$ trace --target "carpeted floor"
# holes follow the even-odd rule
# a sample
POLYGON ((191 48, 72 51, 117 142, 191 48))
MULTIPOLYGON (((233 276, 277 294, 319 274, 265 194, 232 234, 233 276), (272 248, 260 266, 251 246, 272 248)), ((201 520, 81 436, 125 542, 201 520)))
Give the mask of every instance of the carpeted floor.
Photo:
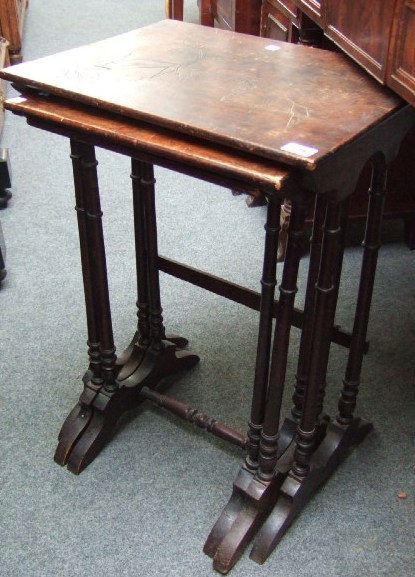
MULTIPOLYGON (((68 141, 27 126, 24 120, 7 113, 1 144, 10 150, 13 198, 0 215, 7 246, 7 277, 1 289, 0 417, 1 575, 5 577, 189 577, 214 575, 210 559, 202 553, 204 541, 231 493, 232 483, 242 460, 242 453, 157 409, 143 407, 123 419, 112 441, 78 478, 52 461, 60 426, 81 392, 81 379, 87 364, 85 319, 68 141)), ((310 503, 263 567, 255 564, 245 554, 231 573, 235 577, 261 576, 302 577, 410 577, 414 575, 415 517, 414 435, 415 411, 414 355, 415 349, 415 255, 401 241, 401 223, 396 223, 381 250, 369 333, 370 352, 365 359, 359 413, 374 422, 374 429, 310 503), (407 493, 407 499, 397 498, 398 490, 407 493)), ((246 429, 255 355, 258 314, 174 279, 162 275, 162 298, 167 329, 186 336, 202 361, 173 385, 176 396, 241 430, 246 429)), ((227 190, 157 168, 157 203, 161 253, 258 290, 265 208, 247 208, 243 196, 235 197, 227 190)), ((137 0, 31 0, 24 25, 24 59, 28 60, 146 25, 164 18, 163 1, 137 0)), ((118 351, 128 344, 135 328, 135 283, 128 159, 99 150, 98 155, 115 337, 118 351)), ((358 246, 350 246, 346 252, 338 322, 350 328, 353 315, 353 299, 361 254, 358 246)), ((328 377, 327 411, 334 412, 347 352, 333 345, 328 377)), ((294 330, 288 371, 293 380, 298 331, 294 330)), ((185 20, 197 21, 196 0, 186 2, 185 20)), ((305 288, 305 261, 300 280, 299 305, 305 288)))

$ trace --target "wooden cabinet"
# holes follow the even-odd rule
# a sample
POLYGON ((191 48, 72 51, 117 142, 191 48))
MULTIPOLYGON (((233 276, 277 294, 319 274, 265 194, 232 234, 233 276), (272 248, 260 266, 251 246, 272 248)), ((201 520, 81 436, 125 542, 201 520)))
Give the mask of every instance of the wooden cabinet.
POLYGON ((261 36, 277 40, 297 43, 299 26, 298 19, 298 10, 295 4, 292 0, 265 0, 262 5, 261 24, 261 36))
POLYGON ((214 24, 224 29, 235 30, 233 31, 256 35, 260 35, 260 17, 262 0, 211 0, 211 5, 210 9, 214 20, 214 24))
MULTIPOLYGON (((263 0, 261 31, 262 35, 278 39, 289 39, 293 37, 292 28, 297 27, 299 40, 307 42, 308 33, 311 29, 304 16, 320 27, 326 37, 337 45, 379 81, 389 86, 397 93, 415 106, 415 0, 331 0, 263 0), (279 26, 281 30, 277 37, 275 30, 279 26)), ((312 37, 309 43, 315 43, 312 37)))
POLYGON ((302 11, 299 9, 295 0, 263 0, 261 16, 261 36, 270 38, 276 40, 306 44, 316 46, 322 46, 324 43, 322 29, 302 11))
POLYGON ((25 12, 28 4, 28 0, 0 0, 0 30, 1 36, 5 38, 9 44, 9 52, 10 62, 13 64, 21 62, 22 58, 22 35, 25 12))
POLYGON ((325 34, 369 72, 381 82, 385 81, 390 36, 394 11, 394 0, 373 0, 362 2, 354 0, 323 0, 325 4, 325 17, 323 23, 323 27, 325 34))
POLYGON ((322 7, 324 0, 320 1, 321 0, 301 0, 297 2, 298 8, 304 12, 308 17, 321 26, 322 26, 323 22, 322 7))
POLYGON ((393 23, 391 38, 391 43, 389 53, 389 64, 387 74, 387 84, 395 91, 415 106, 415 0, 398 0, 396 4, 395 15, 393 23))

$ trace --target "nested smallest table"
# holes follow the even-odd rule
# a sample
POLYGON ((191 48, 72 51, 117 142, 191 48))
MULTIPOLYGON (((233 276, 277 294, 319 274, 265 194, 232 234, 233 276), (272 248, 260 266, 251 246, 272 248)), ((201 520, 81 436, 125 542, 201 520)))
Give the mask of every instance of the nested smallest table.
POLYGON ((87 318, 89 363, 82 394, 62 427, 55 459, 77 474, 89 464, 107 441, 120 415, 146 399, 245 449, 245 459, 234 482, 232 495, 207 539, 204 549, 219 572, 227 573, 253 538, 252 559, 262 564, 279 541, 291 522, 351 448, 365 436, 372 426, 354 415, 362 364, 377 257, 387 167, 396 154, 401 140, 415 122, 415 110, 370 80, 341 55, 173 21, 166 21, 105 41, 3 70, 0 74, 20 88, 23 96, 6 101, 5 108, 25 117, 30 125, 70 138, 87 318), (250 419, 246 436, 156 389, 165 376, 193 366, 199 358, 186 349, 187 339, 167 333, 163 322, 159 283, 160 270, 259 311, 259 328, 250 419), (158 255, 153 165, 158 165, 223 186, 268 197, 261 289, 258 293, 158 255), (129 348, 117 357, 113 337, 95 149, 95 145, 131 157, 137 276, 137 327, 129 348), (333 325, 341 273, 348 199, 367 160, 372 160, 373 171, 354 326, 350 334, 333 325), (338 414, 330 419, 323 411, 326 371, 332 342, 350 348, 339 396, 338 414), (315 203, 306 295, 304 311, 294 306, 306 211, 310 202, 315 203), (291 415, 284 419, 281 413, 291 326, 302 330, 291 415), (281 201, 289 197, 292 207, 286 257, 279 286, 279 300, 275 300, 277 252, 281 201))

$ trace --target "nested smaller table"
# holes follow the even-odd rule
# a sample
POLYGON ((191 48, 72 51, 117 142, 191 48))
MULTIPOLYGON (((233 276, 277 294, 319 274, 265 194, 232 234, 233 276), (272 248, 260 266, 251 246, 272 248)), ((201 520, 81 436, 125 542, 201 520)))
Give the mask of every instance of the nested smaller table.
POLYGON ((146 399, 245 449, 245 459, 233 484, 233 493, 205 543, 204 551, 214 559, 214 568, 226 574, 253 538, 251 558, 262 564, 298 513, 352 447, 362 439, 372 426, 354 415, 360 379, 378 251, 387 166, 396 155, 402 138, 415 122, 415 110, 375 84, 340 55, 171 21, 167 21, 99 43, 4 70, 0 74, 20 88, 23 96, 6 101, 6 108, 27 118, 28 124, 70 138, 87 318, 89 364, 81 397, 64 423, 54 459, 77 474, 93 460, 109 437, 120 415, 146 399), (246 435, 157 390, 163 377, 193 366, 199 358, 186 349, 187 339, 165 332, 158 281, 161 270, 259 311, 259 329, 250 418, 246 435), (261 288, 258 293, 158 255, 153 165, 158 165, 223 186, 268 197, 261 288), (131 157, 137 276, 137 327, 129 348, 117 357, 113 337, 95 145, 131 157), (362 168, 371 158, 373 170, 354 325, 350 334, 339 329, 334 322, 342 265, 348 200, 362 168), (349 348, 348 360, 339 394, 338 414, 330 419, 323 411, 326 371, 332 342, 349 348), (294 306, 306 211, 310 202, 315 203, 307 286, 304 311, 294 306), (284 419, 281 413, 291 326, 301 327, 301 339, 291 415, 284 419), (286 257, 279 286, 279 300, 275 300, 277 250, 281 201, 286 197, 293 202, 286 257))

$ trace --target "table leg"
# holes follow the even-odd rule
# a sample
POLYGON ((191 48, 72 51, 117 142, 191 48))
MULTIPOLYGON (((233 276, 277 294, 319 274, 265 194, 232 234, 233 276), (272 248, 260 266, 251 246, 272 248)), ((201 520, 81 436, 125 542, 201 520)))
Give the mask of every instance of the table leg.
MULTIPOLYGON (((356 421, 348 428, 330 424, 327 418, 321 418, 330 341, 329 335, 334 321, 342 261, 346 220, 346 213, 339 210, 339 207, 329 201, 327 209, 323 235, 321 258, 314 298, 310 333, 311 337, 302 350, 310 359, 308 363, 302 362, 302 369, 307 368, 304 374, 304 385, 302 397, 297 404, 300 419, 295 442, 287 453, 292 455, 291 470, 282 484, 279 497, 270 515, 257 535, 250 557, 258 563, 263 563, 278 543, 292 522, 315 492, 330 475, 351 446, 361 441, 369 429, 366 424, 356 421)), ((278 462, 277 469, 282 466, 278 462)))
POLYGON ((280 298, 274 338, 271 365, 269 369, 269 354, 271 334, 270 320, 272 315, 266 311, 268 298, 272 298, 275 284, 275 261, 278 244, 276 232, 279 228, 279 211, 274 213, 273 205, 269 205, 262 286, 262 304, 260 320, 257 361, 249 433, 248 456, 235 481, 231 498, 211 532, 205 545, 204 551, 213 558, 214 568, 223 573, 228 572, 242 553, 253 534, 264 520, 277 497, 283 478, 274 474, 275 464, 292 440, 295 427, 283 427, 279 434, 281 403, 285 380, 286 362, 294 301, 299 262, 302 254, 305 214, 305 207, 294 202, 290 224, 287 252, 280 289, 280 298))
POLYGON ((248 424, 248 439, 246 465, 248 469, 256 471, 258 467, 258 456, 261 432, 264 419, 265 404, 268 385, 272 329, 272 309, 274 301, 276 282, 277 261, 274 257, 275 247, 278 240, 280 229, 280 212, 281 206, 279 200, 271 198, 268 203, 267 220, 265 227, 265 245, 263 267, 261 283, 262 287, 261 294, 260 317, 252 401, 250 420, 248 424))
POLYGON ((121 368, 118 374, 118 381, 121 381, 133 374, 143 360, 145 352, 150 343, 149 297, 148 293, 147 272, 148 268, 145 227, 145 219, 144 192, 141 183, 143 176, 141 173, 141 164, 132 158, 132 168, 130 177, 132 182, 135 243, 137 296, 137 329, 130 344, 126 350, 118 356, 117 363, 121 368))
POLYGON ((315 287, 317 280, 319 268, 323 233, 323 227, 327 203, 326 197, 317 195, 315 201, 313 224, 312 232, 310 240, 310 247, 309 268, 304 309, 304 320, 302 329, 294 393, 292 398, 293 402, 292 415, 297 423, 301 419, 305 390, 308 378, 312 343, 312 334, 311 334, 314 311, 315 287))
POLYGON ((55 453, 55 459, 60 465, 65 465, 74 446, 91 421, 93 415, 92 404, 96 396, 105 384, 108 390, 114 389, 114 375, 115 351, 113 340, 107 281, 106 266, 101 217, 102 217, 96 173, 96 161, 93 147, 71 140, 71 155, 73 170, 77 217, 80 242, 81 262, 84 284, 88 337, 89 368, 84 377, 84 390, 77 404, 66 419, 59 435, 59 443, 55 453), (106 356, 106 371, 103 370, 103 360, 106 356))
MULTIPOLYGON (((133 159, 132 166, 134 209, 135 222, 138 306, 138 330, 130 346, 117 363, 113 342, 105 254, 95 156, 93 146, 72 142, 75 191, 77 199, 79 228, 89 335, 90 367, 84 380, 84 390, 79 401, 69 415, 63 426, 55 456, 57 462, 75 473, 81 472, 95 457, 109 438, 119 417, 125 412, 135 407, 145 399, 140 394, 143 387, 155 388, 163 377, 193 366, 199 359, 196 355, 178 348, 176 343, 166 340, 163 322, 160 295, 157 246, 157 235, 154 190, 155 181, 152 166, 133 159)), ((178 336, 176 340, 180 345, 188 342, 178 336)))
POLYGON ((381 242, 381 227, 386 187, 387 168, 379 157, 373 160, 371 185, 369 191, 369 200, 367 221, 363 243, 364 251, 354 324, 346 371, 338 409, 337 422, 342 425, 350 425, 354 419, 354 411, 360 383, 360 375, 362 366, 364 343, 366 339, 372 296, 376 270, 378 253, 381 242))
POLYGON ((132 173, 135 223, 138 302, 138 329, 135 337, 136 342, 130 355, 118 375, 118 382, 129 387, 146 387, 154 388, 163 377, 192 366, 200 360, 197 356, 182 348, 187 345, 187 339, 174 335, 166 335, 163 321, 159 279, 156 211, 155 202, 155 187, 154 169, 152 165, 132 158, 132 173))

